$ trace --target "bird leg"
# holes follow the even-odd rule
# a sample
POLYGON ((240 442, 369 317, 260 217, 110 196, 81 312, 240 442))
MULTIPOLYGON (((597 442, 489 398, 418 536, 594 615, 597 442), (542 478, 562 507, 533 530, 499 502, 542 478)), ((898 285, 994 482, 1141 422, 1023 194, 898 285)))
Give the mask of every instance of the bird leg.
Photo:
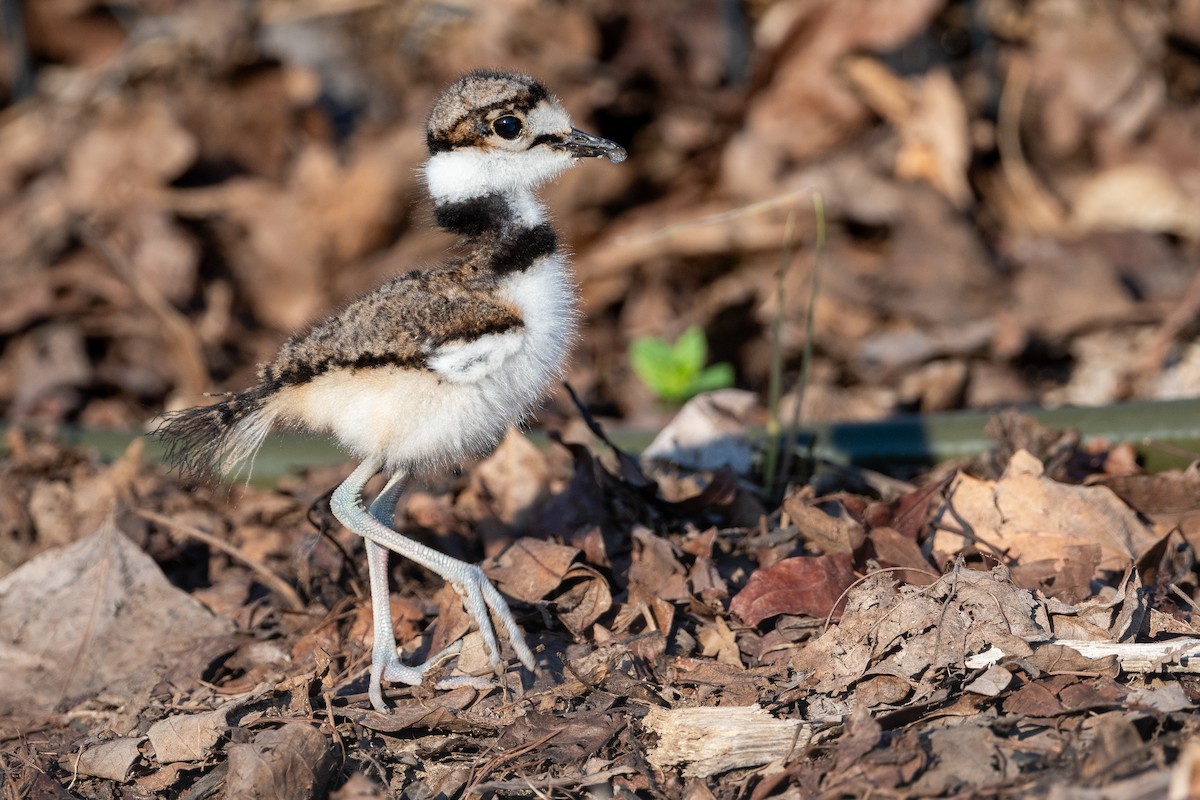
POLYGON ((500 668, 499 647, 489 609, 503 625, 520 661, 530 670, 534 670, 534 658, 505 600, 490 582, 479 566, 461 561, 401 535, 390 528, 396 504, 403 487, 404 472, 394 474, 371 506, 370 514, 362 506, 362 495, 366 482, 382 468, 382 459, 372 458, 361 463, 334 492, 330 503, 333 514, 345 527, 365 538, 373 606, 374 638, 369 693, 373 707, 385 712, 380 684, 381 678, 417 686, 430 666, 453 649, 449 649, 416 667, 409 667, 401 663, 397 654, 391 619, 388 585, 388 551, 395 552, 429 569, 454 586, 479 628, 494 668, 500 668))

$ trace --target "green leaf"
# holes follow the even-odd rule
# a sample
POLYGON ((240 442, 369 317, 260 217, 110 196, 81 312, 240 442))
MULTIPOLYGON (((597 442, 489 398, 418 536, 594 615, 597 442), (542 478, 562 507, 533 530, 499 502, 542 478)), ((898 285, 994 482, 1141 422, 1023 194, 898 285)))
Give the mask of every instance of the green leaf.
POLYGON ((631 365, 638 376, 659 398, 672 401, 680 395, 692 377, 680 369, 679 361, 674 348, 663 340, 652 337, 640 337, 631 343, 629 352, 631 365))
POLYGON ((681 404, 700 392, 731 386, 734 378, 732 366, 721 363, 705 370, 708 350, 705 334, 701 328, 694 326, 687 329, 673 345, 655 337, 639 337, 630 344, 629 355, 632 368, 642 381, 661 400, 676 404, 681 404))
POLYGON ((692 376, 698 375, 704 367, 707 357, 707 342, 703 330, 697 326, 691 326, 681 334, 674 346, 675 355, 679 365, 686 368, 692 376))
POLYGON ((734 371, 731 364, 724 362, 710 366, 699 375, 694 378, 689 388, 689 397, 705 392, 728 388, 734 385, 734 371))

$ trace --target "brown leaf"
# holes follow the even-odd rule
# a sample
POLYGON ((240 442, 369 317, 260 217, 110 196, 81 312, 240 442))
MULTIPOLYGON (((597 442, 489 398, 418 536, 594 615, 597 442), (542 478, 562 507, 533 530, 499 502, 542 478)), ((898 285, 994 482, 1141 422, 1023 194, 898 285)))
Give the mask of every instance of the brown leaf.
POLYGON ((468 488, 459 498, 458 506, 467 511, 469 516, 477 520, 493 517, 508 528, 527 526, 547 495, 549 488, 549 469, 544 452, 532 444, 527 436, 515 429, 511 429, 495 451, 472 470, 468 488))
POLYGON ((1090 658, 1069 647, 1055 644, 1051 642, 1038 645, 1032 654, 1026 657, 1029 664, 1049 673, 1059 672, 1096 674, 1107 677, 1114 678, 1120 674, 1121 670, 1118 656, 1114 655, 1098 658, 1090 658))
POLYGON ((568 629, 576 633, 583 632, 612 607, 612 596, 607 581, 593 568, 584 564, 573 564, 564 576, 562 583, 566 588, 553 599, 553 606, 558 617, 568 629))
POLYGON ((104 108, 99 117, 76 142, 66 159, 67 185, 65 189, 72 210, 81 214, 100 212, 107 214, 121 213, 131 204, 144 202, 185 170, 195 157, 197 146, 193 136, 174 119, 167 104, 147 101, 135 103, 124 100, 104 108))
POLYGON ((445 692, 439 692, 431 698, 412 699, 396 701, 386 714, 364 707, 348 707, 335 709, 335 714, 382 733, 396 733, 401 731, 417 729, 459 731, 492 732, 498 723, 486 717, 467 716, 461 713, 477 698, 479 692, 469 687, 463 687, 445 692))
POLYGON ((903 586, 896 590, 889 573, 874 574, 850 591, 841 622, 801 649, 793 659, 793 668, 809 675, 805 685, 826 694, 843 694, 867 674, 887 674, 907 678, 915 684, 913 700, 923 700, 941 689, 940 670, 961 668, 968 657, 997 646, 1009 655, 1026 656, 1033 652, 1031 644, 1049 640, 1049 623, 1045 609, 1032 594, 1011 584, 1003 570, 989 572, 961 569, 946 574, 930 587, 903 586))
POLYGON ((630 597, 659 598, 667 600, 685 600, 690 596, 687 585, 687 571, 679 559, 676 549, 670 540, 656 535, 649 529, 643 526, 636 526, 632 532, 634 547, 633 559, 629 573, 630 597))
POLYGON ((258 319, 279 330, 293 330, 307 324, 333 301, 326 294, 326 270, 340 267, 380 246, 395 215, 399 186, 411 176, 416 154, 406 143, 384 138, 357 152, 351 163, 342 164, 331 147, 310 141, 295 155, 290 174, 283 184, 262 179, 238 178, 211 188, 177 191, 172 197, 172 209, 186 217, 216 218, 216 231, 228 255, 230 268, 247 296, 258 319))
POLYGON ((937 580, 937 575, 916 542, 890 527, 878 527, 871 530, 867 537, 877 561, 884 567, 910 567, 911 569, 898 571, 894 574, 899 580, 916 585, 928 585, 937 580))
POLYGON ((145 737, 119 737, 87 748, 77 758, 72 755, 69 759, 69 765, 63 764, 67 768, 76 770, 81 774, 103 778, 120 784, 126 780, 133 765, 141 758, 140 746, 145 737))
POLYGON ((1039 681, 1023 685, 1005 699, 1002 706, 1004 713, 1021 717, 1044 717, 1055 716, 1065 710, 1057 697, 1056 686, 1039 681))
POLYGON ((747 111, 740 134, 732 139, 723 159, 725 180, 733 191, 759 197, 785 170, 783 164, 800 162, 826 154, 869 121, 869 113, 837 73, 838 60, 849 53, 862 50, 889 51, 922 29, 940 6, 932 0, 880 5, 863 0, 839 4, 838 13, 828 13, 827 7, 818 3, 782 7, 783 13, 771 18, 776 27, 772 39, 779 51, 769 62, 774 72, 747 111))
POLYGON ((882 741, 882 728, 869 711, 869 704, 857 708, 845 721, 845 735, 839 738, 836 745, 835 756, 838 772, 844 772, 857 764, 882 741))
POLYGON ((742 664, 735 636, 732 631, 722 618, 718 617, 701 628, 697 633, 697 639, 701 647, 701 654, 707 657, 715 658, 718 663, 740 667, 742 664))
POLYGON ((803 499, 799 492, 793 492, 784 500, 784 508, 793 524, 797 527, 804 542, 809 548, 825 555, 849 554, 857 550, 864 540, 863 526, 849 517, 844 507, 838 504, 832 506, 834 513, 830 513, 814 506, 803 499))
POLYGON ((1101 678, 1093 678, 1079 681, 1060 690, 1058 696, 1065 709, 1070 712, 1085 711, 1123 706, 1129 690, 1109 679, 1101 678))
POLYGON ((158 566, 119 529, 110 517, 89 537, 71 545, 43 553, 0 581, 0 603, 7 611, 0 620, 0 670, 9 677, 0 687, 0 707, 11 713, 18 709, 50 709, 65 695, 92 693, 112 684, 128 691, 137 686, 151 687, 161 679, 162 660, 176 651, 193 647, 203 637, 224 634, 230 627, 168 582, 158 566))
POLYGON ((881 706, 893 706, 899 704, 912 694, 914 685, 911 681, 903 677, 892 675, 873 675, 865 678, 856 685, 854 695, 856 703, 860 704, 860 708, 869 709, 881 706))
POLYGON ((704 556, 698 556, 693 564, 688 576, 688 581, 691 592, 705 603, 714 607, 728 597, 729 590, 711 558, 704 556))
MULTIPOLYGON (((984 481, 961 474, 947 502, 970 527, 977 538, 1020 563, 1050 558, 1068 558, 1072 546, 1096 544, 1103 550, 1098 570, 1124 571, 1142 551, 1153 545, 1155 538, 1133 511, 1106 488, 1062 484, 1045 477, 1041 462, 1025 451, 1017 451, 999 481, 984 481)), ((957 553, 967 543, 962 536, 940 529, 934 539, 934 548, 947 555, 957 553)), ((944 521, 953 526, 953 519, 947 514, 944 521)))
POLYGON ((223 708, 197 714, 178 714, 166 717, 150 726, 146 733, 158 764, 166 764, 179 761, 200 762, 206 760, 229 728, 228 717, 229 709, 223 708))
POLYGON ((331 740, 310 723, 292 722, 258 733, 250 743, 230 744, 228 751, 228 772, 225 783, 225 798, 261 797, 276 800, 308 800, 322 795, 331 776, 335 760, 331 740))
POLYGON ((1120 642, 1131 641, 1144 631, 1148 617, 1146 593, 1142 589, 1136 571, 1130 569, 1116 589, 1105 587, 1098 597, 1091 598, 1074 606, 1051 607, 1051 623, 1057 638, 1067 640, 1102 641, 1120 642))
POLYGON ((1002 693, 1011 683, 1013 679, 1012 673, 1005 667, 998 665, 992 665, 981 674, 964 686, 964 690, 989 697, 995 697, 1002 693))
POLYGON ((1142 164, 1127 164, 1114 167, 1090 176, 1076 187, 1073 202, 1072 227, 1080 233, 1102 230, 1140 229, 1189 237, 1200 235, 1200 203, 1181 189, 1176 178, 1157 166, 1142 164))
POLYGON ((1001 782, 1004 778, 1002 767, 1004 760, 999 753, 1001 741, 990 729, 986 720, 974 719, 962 725, 935 728, 925 734, 933 763, 914 784, 913 789, 918 796, 934 796, 955 794, 965 791, 982 791, 1001 782))
POLYGON ((901 143, 895 166, 897 177, 903 179, 923 179, 935 187, 960 209, 965 207, 973 196, 965 173, 971 156, 968 113, 958 88, 948 73, 939 69, 932 70, 919 78, 906 81, 894 75, 879 61, 867 57, 849 58, 844 67, 847 76, 876 112, 887 119, 899 132, 901 143))
POLYGON ((485 570, 497 587, 512 597, 525 602, 535 602, 547 596, 559 586, 573 563, 580 553, 578 549, 524 536, 499 555, 486 563, 485 570))
POLYGON ((1017 585, 1038 591, 1047 596, 1056 598, 1068 603, 1077 602, 1092 595, 1091 582, 1097 570, 1103 552, 1098 544, 1068 545, 1063 548, 1061 558, 1049 558, 1017 564, 1012 567, 1013 580, 1017 585))
POLYGON ((852 562, 848 555, 801 557, 786 559, 769 568, 759 570, 752 574, 745 588, 734 596, 730 604, 730 611, 748 625, 756 626, 765 619, 780 614, 803 614, 816 617, 824 617, 835 612, 835 605, 854 580, 852 562))

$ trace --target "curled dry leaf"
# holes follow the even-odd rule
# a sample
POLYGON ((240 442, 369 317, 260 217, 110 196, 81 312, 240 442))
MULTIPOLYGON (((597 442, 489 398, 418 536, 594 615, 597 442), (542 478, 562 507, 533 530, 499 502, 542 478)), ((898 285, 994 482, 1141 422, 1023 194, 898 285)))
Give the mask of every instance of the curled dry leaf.
POLYGON ((824 555, 850 555, 862 545, 865 535, 862 525, 850 517, 842 504, 830 504, 831 510, 838 512, 836 516, 813 505, 798 491, 790 494, 784 501, 784 508, 791 522, 797 529, 806 547, 824 555))
POLYGON ((132 767, 141 757, 141 743, 145 741, 145 737, 120 737, 86 748, 77 758, 73 755, 64 759, 63 768, 74 770, 81 774, 94 776, 121 783, 126 780, 132 767))
POLYGON ((540 500, 544 499, 548 491, 549 469, 544 452, 532 444, 522 432, 515 429, 509 431, 497 449, 471 472, 469 490, 459 500, 460 505, 466 504, 472 517, 477 519, 493 517, 506 527, 519 527, 528 524, 540 500))
POLYGON ((198 714, 179 714, 166 717, 150 726, 147 735, 158 763, 165 764, 181 761, 201 762, 208 758, 213 750, 229 728, 228 719, 229 708, 221 708, 212 711, 198 714))
POLYGON ((758 402, 758 394, 733 388, 702 393, 688 401, 667 426, 662 429, 643 453, 644 458, 664 461, 699 470, 715 470, 726 466, 739 475, 749 474, 752 464, 753 451, 748 438, 752 413, 758 402))
POLYGON ((686 600, 690 595, 687 584, 687 571, 680 560, 680 554, 670 539, 658 535, 644 526, 634 527, 631 535, 634 543, 633 559, 629 572, 630 597, 645 598, 656 598, 670 600, 686 600))
POLYGON ((1051 602, 1047 604, 1054 633, 1058 639, 1088 641, 1122 642, 1131 641, 1144 632, 1148 621, 1147 594, 1136 571, 1129 570, 1117 588, 1104 587, 1098 595, 1073 605, 1051 602))
POLYGON ((601 574, 589 565, 576 563, 571 566, 563 577, 562 585, 566 588, 552 600, 555 613, 565 626, 573 632, 581 632, 587 629, 612 607, 612 596, 608 583, 601 574))

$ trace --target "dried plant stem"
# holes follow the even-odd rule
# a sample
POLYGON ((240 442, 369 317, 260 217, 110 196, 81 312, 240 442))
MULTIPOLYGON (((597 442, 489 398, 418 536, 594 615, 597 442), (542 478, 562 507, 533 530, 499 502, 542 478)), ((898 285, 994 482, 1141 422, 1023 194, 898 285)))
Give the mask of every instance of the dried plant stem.
POLYGON ((136 509, 134 513, 176 534, 180 534, 197 540, 226 554, 245 565, 258 575, 265 586, 279 597, 289 611, 300 613, 305 610, 305 604, 296 591, 285 581, 265 565, 226 542, 194 527, 176 521, 164 515, 144 509, 136 509))
POLYGON ((789 211, 785 227, 780 263, 776 278, 776 305, 772 328, 770 370, 768 392, 768 418, 766 426, 767 445, 764 467, 764 488, 768 495, 773 495, 777 484, 781 429, 779 409, 782 391, 783 351, 782 344, 782 325, 784 310, 784 285, 786 274, 793 257, 793 239, 796 213, 794 208, 789 211))
POLYGON ((802 418, 802 410, 808 382, 813 354, 815 304, 820 290, 820 264, 826 241, 826 218, 823 196, 818 192, 812 196, 816 223, 816 243, 811 274, 809 300, 806 312, 806 329, 800 371, 797 381, 792 417, 784 433, 785 446, 780 474, 784 479, 789 474, 802 418))

